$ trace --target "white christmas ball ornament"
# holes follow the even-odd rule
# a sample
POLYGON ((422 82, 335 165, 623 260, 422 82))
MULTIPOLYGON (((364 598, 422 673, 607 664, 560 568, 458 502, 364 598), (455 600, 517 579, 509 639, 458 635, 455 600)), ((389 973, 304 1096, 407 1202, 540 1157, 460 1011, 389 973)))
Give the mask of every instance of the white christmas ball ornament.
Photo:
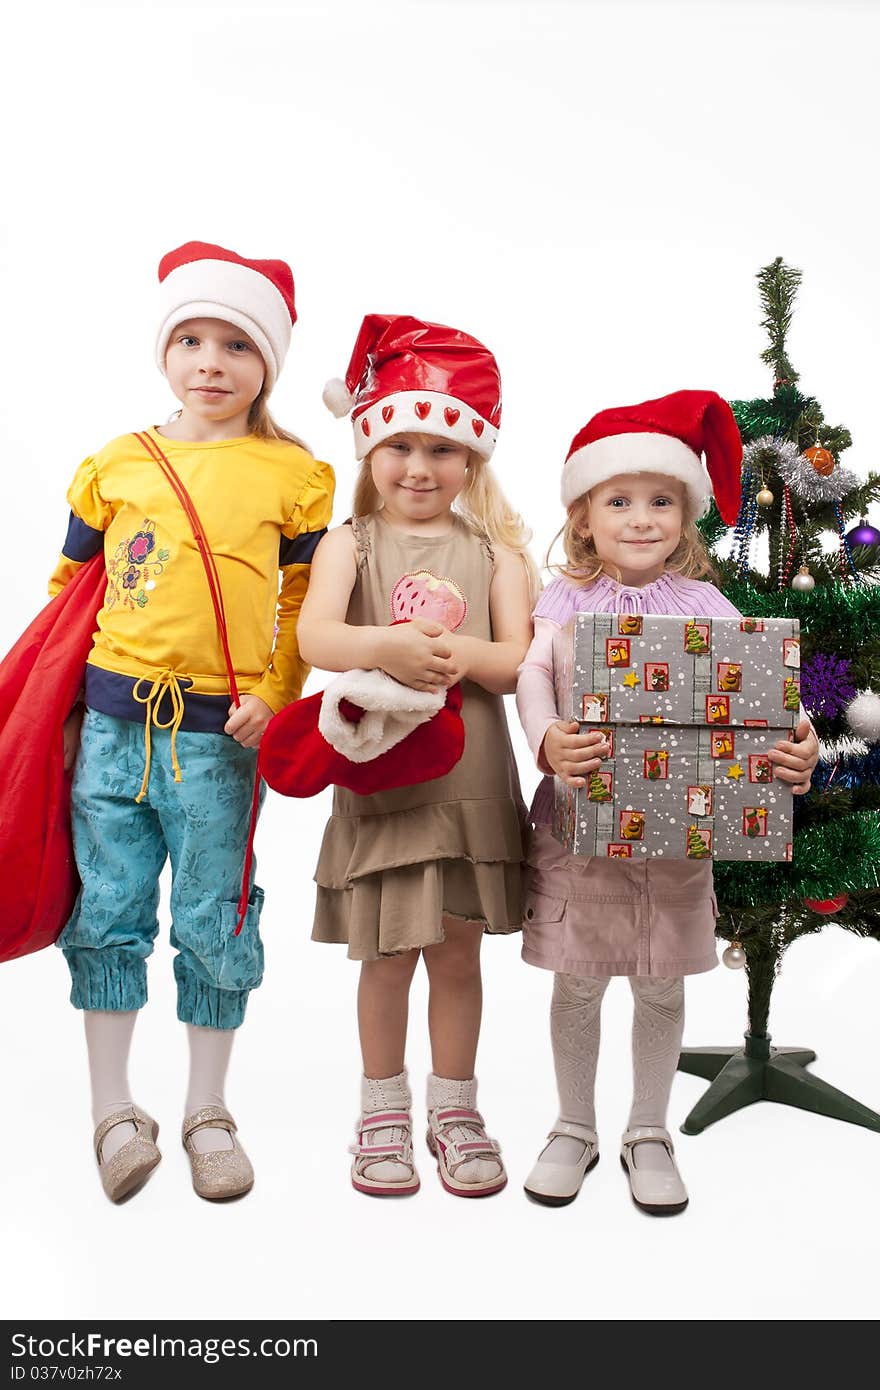
POLYGON ((725 966, 731 969, 743 969, 746 963, 746 956, 744 951, 738 943, 733 943, 725 949, 722 955, 722 960, 725 966))
POLYGON ((809 592, 813 590, 815 586, 815 580, 809 571, 808 566, 801 566, 791 582, 791 588, 796 591, 809 592))
POLYGON ((859 692, 846 708, 846 722, 854 734, 870 743, 880 742, 880 694, 870 690, 864 690, 859 692))
POLYGON ((344 381, 338 378, 333 378, 327 382, 323 390, 322 397, 325 406, 338 418, 344 417, 350 412, 354 403, 354 397, 348 390, 344 381))

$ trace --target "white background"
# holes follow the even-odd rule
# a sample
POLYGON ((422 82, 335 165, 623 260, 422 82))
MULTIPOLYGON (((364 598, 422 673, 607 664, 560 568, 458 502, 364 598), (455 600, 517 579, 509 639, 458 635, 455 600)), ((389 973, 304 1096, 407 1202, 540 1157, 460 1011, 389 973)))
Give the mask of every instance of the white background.
MULTIPOLYGON (((2 88, 3 382, 0 648, 6 649, 39 607, 66 525, 65 489, 78 461, 117 433, 166 418, 174 403, 152 360, 155 266, 164 251, 194 237, 293 263, 300 317, 273 410, 339 470, 338 521, 347 515, 353 471, 349 424, 334 422, 319 403, 324 379, 343 372, 364 311, 409 312, 468 328, 498 353, 506 401, 496 469, 543 550, 561 522, 557 478, 569 439, 595 409, 695 385, 740 398, 770 392, 754 273, 779 253, 806 274, 789 348, 804 385, 856 439, 845 461, 862 473, 876 463, 876 15, 868 4, 414 4, 140 7, 67 6, 4 22, 10 54, 2 88)), ((212 1207, 193 1196, 178 1133, 186 1079, 184 1030, 176 1021, 167 930, 150 966, 150 1000, 134 1037, 134 1096, 161 1121, 165 1159, 145 1189, 121 1209, 105 1201, 94 1167, 81 1017, 68 1006, 65 962, 53 949, 1 967, 0 1314, 10 1317, 844 1318, 875 1314, 879 1135, 771 1104, 755 1106, 677 1146, 692 1205, 675 1221, 653 1221, 632 1208, 615 1149, 629 1107, 629 988, 618 980, 607 996, 597 1099, 604 1158, 574 1206, 554 1211, 528 1204, 520 1186, 556 1113, 546 1017, 552 976, 521 964, 516 938, 485 941, 485 1019, 478 1071, 490 1131, 502 1140, 512 1182, 487 1202, 458 1202, 442 1191, 418 1135, 422 1191, 410 1201, 372 1202, 350 1190, 346 1149, 357 1112, 356 968, 340 949, 310 944, 311 875, 328 803, 268 802, 258 838, 268 969, 234 1053, 227 1096, 258 1174, 253 1194, 235 1205, 212 1207)), ((831 928, 791 949, 775 993, 771 1029, 776 1042, 816 1047, 822 1077, 878 1108, 878 948, 831 928)), ((744 1028, 744 976, 721 969, 689 983, 686 1042, 735 1043, 744 1028)), ((413 991, 409 1061, 421 1132, 427 1056, 423 973, 413 991)), ((705 1085, 680 1075, 671 1101, 673 1133, 705 1085)), ((517 733, 524 791, 537 780, 517 733)))

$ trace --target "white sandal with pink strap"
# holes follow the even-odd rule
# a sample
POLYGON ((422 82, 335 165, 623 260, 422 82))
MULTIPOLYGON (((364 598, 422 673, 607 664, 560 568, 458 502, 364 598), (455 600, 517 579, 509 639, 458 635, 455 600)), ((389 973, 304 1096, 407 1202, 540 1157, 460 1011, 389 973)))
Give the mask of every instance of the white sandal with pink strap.
POLYGON ((368 1195, 381 1196, 396 1196, 409 1195, 418 1190, 420 1184, 413 1157, 411 1115, 405 1109, 362 1113, 358 1128, 358 1141, 349 1147, 349 1152, 355 1156, 351 1171, 351 1181, 355 1189, 368 1195), (368 1168, 388 1164, 409 1169, 409 1176, 393 1182, 386 1177, 379 1179, 368 1177, 368 1168), (368 1137, 381 1130, 392 1130, 392 1142, 371 1144, 368 1137))
POLYGON ((444 1188, 453 1195, 469 1197, 487 1196, 502 1190, 508 1181, 500 1156, 500 1144, 486 1136, 484 1118, 475 1109, 447 1106, 441 1106, 428 1112, 427 1145, 437 1161, 439 1175, 444 1188), (466 1182, 457 1179, 456 1174, 463 1165, 479 1159, 490 1161, 500 1169, 495 1175, 481 1181, 466 1182), (462 1130, 473 1137, 462 1139, 455 1134, 455 1130, 462 1130))

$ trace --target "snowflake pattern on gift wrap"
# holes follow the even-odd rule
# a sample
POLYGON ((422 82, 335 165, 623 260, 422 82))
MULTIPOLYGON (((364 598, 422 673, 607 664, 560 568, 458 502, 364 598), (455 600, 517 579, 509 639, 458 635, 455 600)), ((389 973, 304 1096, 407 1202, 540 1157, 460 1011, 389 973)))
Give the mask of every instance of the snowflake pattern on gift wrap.
POLYGON ((167 548, 157 548, 155 522, 145 518, 141 527, 134 535, 120 541, 107 567, 107 588, 104 605, 110 612, 119 605, 132 611, 145 607, 158 578, 164 573, 170 552, 167 548))
MULTIPOLYGON (((611 801, 600 777, 573 790, 577 802, 574 837, 556 836, 577 855, 616 855, 607 845, 628 846, 632 865, 654 859, 781 861, 791 834, 791 792, 775 775, 770 749, 787 734, 795 713, 782 709, 783 680, 789 679, 789 701, 798 693, 797 629, 792 619, 761 620, 752 633, 740 631, 741 619, 644 616, 642 634, 619 633, 619 614, 578 614, 570 632, 553 643, 565 676, 558 683, 566 709, 589 714, 580 729, 614 728, 614 758, 599 765, 602 773, 613 772, 611 801), (653 671, 664 673, 668 664, 669 690, 654 691, 653 671), (683 651, 686 624, 693 633, 689 645, 709 647, 702 653, 683 651), (615 670, 625 651, 622 642, 629 642, 629 666, 615 670), (607 722, 599 718, 604 695, 608 695, 607 722), (632 672, 638 679, 633 689, 624 680, 632 672)), ((557 802, 564 795, 556 785, 557 802)))

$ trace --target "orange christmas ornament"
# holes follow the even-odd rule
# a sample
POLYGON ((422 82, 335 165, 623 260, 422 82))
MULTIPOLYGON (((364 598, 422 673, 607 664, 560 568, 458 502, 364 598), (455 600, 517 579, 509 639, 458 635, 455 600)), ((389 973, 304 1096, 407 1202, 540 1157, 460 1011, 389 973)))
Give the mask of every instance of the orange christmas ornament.
POLYGON ((804 457, 808 459, 815 471, 821 476, 828 476, 833 472, 835 465, 835 459, 831 452, 817 444, 804 451, 804 457))

